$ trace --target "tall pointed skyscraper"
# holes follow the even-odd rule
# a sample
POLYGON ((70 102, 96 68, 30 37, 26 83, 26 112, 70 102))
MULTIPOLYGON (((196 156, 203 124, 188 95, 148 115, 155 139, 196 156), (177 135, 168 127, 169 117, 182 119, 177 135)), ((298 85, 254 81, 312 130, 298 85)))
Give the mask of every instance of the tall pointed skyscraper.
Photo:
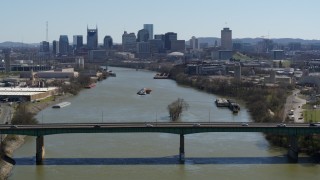
POLYGON ((98 29, 96 25, 96 29, 88 29, 88 26, 87 29, 87 48, 92 50, 93 49, 97 49, 98 47, 98 29))

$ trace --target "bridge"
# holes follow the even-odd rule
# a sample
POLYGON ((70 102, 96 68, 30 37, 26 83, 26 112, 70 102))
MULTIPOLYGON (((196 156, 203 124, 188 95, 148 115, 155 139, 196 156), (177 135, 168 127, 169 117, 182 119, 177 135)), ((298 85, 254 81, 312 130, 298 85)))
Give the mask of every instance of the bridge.
POLYGON ((164 122, 131 122, 126 123, 49 123, 33 125, 0 125, 0 134, 9 134, 33 136, 36 137, 36 163, 41 165, 44 157, 44 135, 79 133, 171 133, 180 135, 179 159, 181 163, 184 163, 185 158, 184 141, 184 135, 196 133, 217 132, 258 132, 275 134, 288 135, 289 138, 288 157, 292 162, 298 162, 298 136, 301 135, 320 134, 320 126, 310 126, 310 124, 301 123, 297 124, 288 124, 284 126, 280 124, 270 123, 248 123, 234 122, 230 123, 222 122, 170 122, 172 123, 164 122))

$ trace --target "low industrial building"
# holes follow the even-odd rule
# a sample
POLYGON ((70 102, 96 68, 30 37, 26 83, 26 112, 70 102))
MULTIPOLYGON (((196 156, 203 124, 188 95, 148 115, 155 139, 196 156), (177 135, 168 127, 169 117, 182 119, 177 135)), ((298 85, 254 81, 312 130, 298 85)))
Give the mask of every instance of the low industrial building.
POLYGON ((5 101, 11 101, 9 102, 15 101, 19 101, 24 102, 44 99, 46 98, 54 95, 57 94, 58 90, 58 88, 57 87, 39 88, 23 88, 19 87, 15 88, 10 87, 6 88, 4 87, 0 87, 0 100, 5 101))

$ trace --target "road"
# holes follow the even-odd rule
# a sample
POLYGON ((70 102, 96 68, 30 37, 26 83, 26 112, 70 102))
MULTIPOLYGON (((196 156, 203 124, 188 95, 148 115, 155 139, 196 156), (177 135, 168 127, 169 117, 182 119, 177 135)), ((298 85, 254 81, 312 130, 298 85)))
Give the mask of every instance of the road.
POLYGON ((302 113, 303 113, 302 105, 306 104, 306 100, 299 97, 300 90, 299 89, 295 89, 291 95, 287 97, 286 103, 284 109, 283 122, 285 122, 286 117, 287 117, 290 110, 293 110, 294 119, 293 122, 298 123, 303 123, 304 121, 302 113))

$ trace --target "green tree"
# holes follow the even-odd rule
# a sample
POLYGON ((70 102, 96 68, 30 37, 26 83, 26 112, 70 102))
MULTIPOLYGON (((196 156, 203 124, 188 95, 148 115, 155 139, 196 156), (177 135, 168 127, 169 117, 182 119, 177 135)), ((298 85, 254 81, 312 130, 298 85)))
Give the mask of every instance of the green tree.
POLYGON ((189 105, 188 103, 183 100, 185 99, 178 98, 177 100, 168 105, 167 110, 168 108, 170 119, 173 121, 177 121, 181 115, 183 111, 188 109, 189 105))

